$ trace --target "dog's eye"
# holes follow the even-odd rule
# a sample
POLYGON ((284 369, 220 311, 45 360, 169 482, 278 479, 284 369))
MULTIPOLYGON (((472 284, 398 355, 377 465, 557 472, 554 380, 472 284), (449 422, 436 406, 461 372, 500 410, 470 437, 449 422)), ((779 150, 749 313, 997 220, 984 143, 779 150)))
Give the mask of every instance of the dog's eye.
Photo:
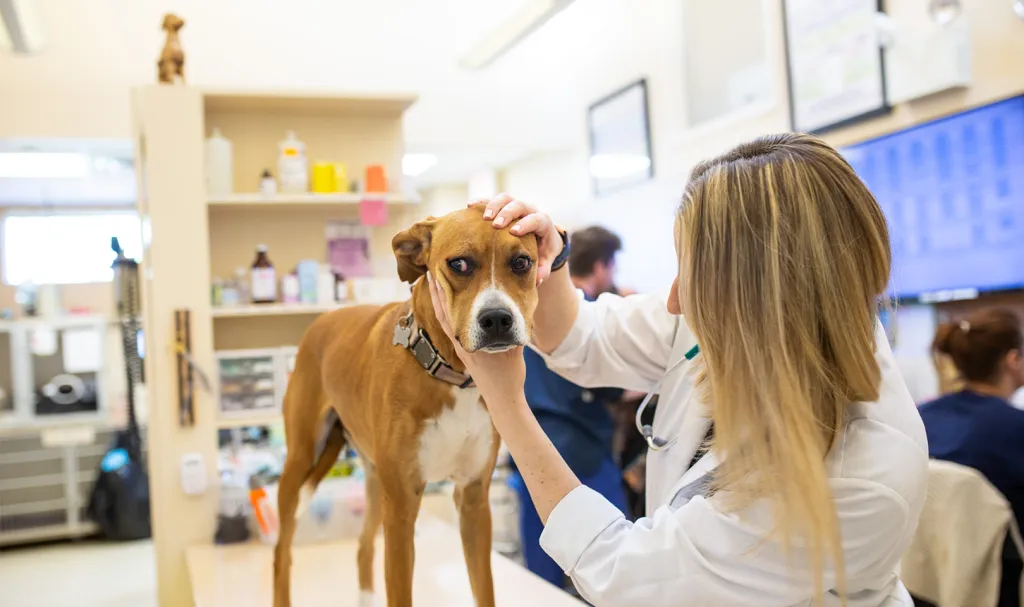
POLYGON ((518 274, 526 273, 532 267, 532 261, 529 257, 524 255, 513 259, 511 266, 512 271, 518 274))
POLYGON ((448 261, 448 264, 452 271, 461 276, 466 276, 470 274, 472 270, 471 264, 465 258, 456 258, 448 261))

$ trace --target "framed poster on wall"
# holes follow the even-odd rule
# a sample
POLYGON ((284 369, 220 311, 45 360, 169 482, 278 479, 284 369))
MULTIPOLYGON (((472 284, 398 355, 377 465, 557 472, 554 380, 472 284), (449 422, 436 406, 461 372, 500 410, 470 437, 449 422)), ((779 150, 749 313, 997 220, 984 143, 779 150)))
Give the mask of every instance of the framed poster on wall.
POLYGON ((884 73, 884 58, 878 35, 877 15, 881 10, 880 0, 783 0, 790 101, 791 125, 794 131, 819 133, 889 112, 884 73))
POLYGON ((588 111, 588 127, 590 143, 589 168, 595 191, 598 196, 652 179, 653 170, 646 81, 642 79, 613 93, 591 105, 588 111))

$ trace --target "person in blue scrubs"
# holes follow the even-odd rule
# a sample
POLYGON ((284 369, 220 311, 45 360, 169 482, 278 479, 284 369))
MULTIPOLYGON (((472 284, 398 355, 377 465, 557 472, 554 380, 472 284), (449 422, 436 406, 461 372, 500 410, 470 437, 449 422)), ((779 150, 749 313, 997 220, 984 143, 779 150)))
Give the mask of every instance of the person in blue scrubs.
MULTIPOLYGON (((964 384, 963 389, 923 405, 920 409, 927 436, 930 457, 974 468, 987 478, 1008 501, 1019 524, 1024 521, 1024 410, 1015 409, 1008 400, 1024 383, 1024 339, 1021 320, 1013 311, 993 308, 980 311, 959 321, 939 325, 932 347, 936 354, 950 357, 964 384)), ((1017 555, 1008 541, 1004 558, 1000 604, 1019 605, 1019 581, 1021 572, 1021 555, 1017 555)))
MULTIPOLYGON (((613 459, 612 440, 615 426, 608 407, 622 399, 623 390, 609 388, 585 389, 564 379, 548 369, 543 359, 534 351, 526 348, 524 355, 526 366, 525 396, 530 407, 544 431, 581 482, 602 495, 626 514, 628 510, 621 470, 613 459)), ((591 227, 572 233, 568 266, 573 283, 591 301, 606 292, 617 292, 614 283, 615 256, 621 248, 621 240, 613 233, 601 227, 591 227)), ((539 541, 543 526, 522 478, 514 469, 508 483, 519 495, 519 518, 521 545, 526 566, 532 572, 561 588, 565 579, 562 569, 541 549, 539 541)))

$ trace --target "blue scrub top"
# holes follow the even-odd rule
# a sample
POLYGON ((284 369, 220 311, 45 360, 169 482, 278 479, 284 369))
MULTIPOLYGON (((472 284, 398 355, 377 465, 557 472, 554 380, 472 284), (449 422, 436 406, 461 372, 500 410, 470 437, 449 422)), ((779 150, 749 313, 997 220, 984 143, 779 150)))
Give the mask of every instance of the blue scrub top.
POLYGON ((1024 521, 1024 411, 1016 409, 1003 399, 966 390, 945 396, 922 406, 920 410, 927 436, 930 457, 974 468, 984 475, 1009 501, 1017 521, 1024 521))

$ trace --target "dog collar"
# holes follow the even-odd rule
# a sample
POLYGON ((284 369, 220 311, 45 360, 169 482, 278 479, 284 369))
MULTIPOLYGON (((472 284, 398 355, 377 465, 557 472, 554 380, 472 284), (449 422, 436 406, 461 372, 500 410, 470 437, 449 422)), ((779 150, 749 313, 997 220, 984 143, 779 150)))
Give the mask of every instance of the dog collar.
POLYGON ((432 343, 426 332, 418 326, 411 309, 407 316, 399 318, 394 330, 393 345, 401 346, 411 352, 418 363, 433 377, 462 388, 470 387, 474 385, 472 378, 467 374, 456 371, 443 358, 432 343))

